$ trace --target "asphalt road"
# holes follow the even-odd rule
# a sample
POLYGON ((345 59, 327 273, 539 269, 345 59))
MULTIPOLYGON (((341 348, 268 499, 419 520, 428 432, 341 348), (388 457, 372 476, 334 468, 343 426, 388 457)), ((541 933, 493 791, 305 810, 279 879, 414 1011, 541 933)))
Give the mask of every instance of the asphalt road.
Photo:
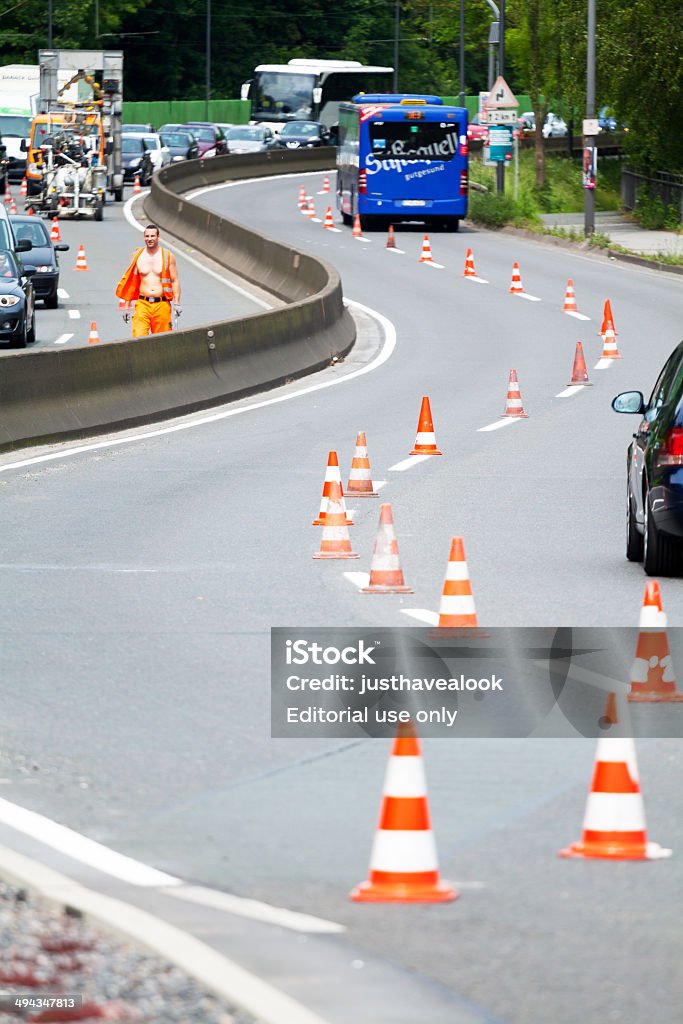
MULTIPOLYGON (((398 332, 395 352, 377 370, 345 383, 249 410, 178 432, 1 473, 3 706, 2 794, 122 852, 182 877, 345 923, 349 948, 371 951, 471 1002, 480 1018, 518 1024, 677 1023, 682 1003, 680 913, 675 895, 681 891, 680 742, 648 739, 637 744, 650 838, 674 848, 672 860, 640 864, 561 861, 556 850, 579 837, 594 753, 594 740, 428 741, 424 751, 442 874, 461 885, 462 897, 447 907, 360 907, 347 903, 347 891, 365 877, 389 745, 385 742, 269 739, 269 628, 276 625, 401 625, 405 608, 437 609, 452 534, 463 535, 480 623, 488 625, 636 625, 643 593, 644 572, 624 559, 624 454, 635 422, 611 413, 611 396, 629 387, 649 390, 665 358, 679 340, 681 280, 515 236, 471 231, 430 237, 441 270, 419 264, 422 230, 396 231, 403 255, 386 252, 381 234, 364 243, 309 222, 297 212, 298 178, 225 188, 200 201, 329 260, 342 271, 345 295, 388 316, 398 332), (362 558, 355 564, 313 562, 320 533, 313 528, 328 449, 338 449, 345 481, 357 430, 366 430, 374 476, 387 481, 381 498, 392 502, 404 573, 416 594, 382 598, 361 596, 342 573, 349 568, 368 570, 378 502, 357 502, 352 541, 362 558), (430 395, 437 440, 445 454, 401 472, 389 470, 412 449, 422 394, 430 395), (612 301, 622 359, 606 370, 592 370, 602 351, 597 333, 605 297, 612 301), (503 411, 510 367, 517 370, 528 420, 481 434, 503 411), (582 339, 593 385, 565 400, 554 397, 568 384, 577 339, 582 339), (530 303, 508 293, 513 260, 519 261, 524 288, 543 301, 530 303), (570 276, 585 323, 562 314, 564 290, 570 276), (486 286, 466 281, 461 275, 468 244, 486 286)), ((683 625, 683 582, 673 579, 661 583, 670 626, 683 625)), ((188 317, 216 313, 191 286, 184 304, 188 317)), ((115 272, 93 265, 94 294, 110 289, 115 272)), ((307 383, 325 382, 340 371, 330 370, 307 383)))

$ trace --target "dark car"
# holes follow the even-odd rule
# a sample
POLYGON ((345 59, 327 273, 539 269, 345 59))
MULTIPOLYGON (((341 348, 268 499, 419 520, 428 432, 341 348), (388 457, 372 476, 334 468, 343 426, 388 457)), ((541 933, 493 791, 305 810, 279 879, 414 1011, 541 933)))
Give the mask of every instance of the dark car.
POLYGON ((683 552, 683 341, 666 361, 647 403, 640 391, 623 392, 615 397, 611 405, 617 412, 636 414, 642 418, 627 452, 626 556, 631 561, 643 561, 645 572, 649 575, 671 574, 680 567, 680 557, 683 552))
POLYGON ((171 155, 171 162, 175 162, 187 159, 197 158, 199 155, 199 149, 197 141, 192 133, 180 131, 166 131, 159 133, 163 144, 168 148, 171 155))
POLYGON ((25 348, 27 344, 35 342, 35 304, 33 288, 31 281, 33 270, 20 267, 13 251, 6 249, 0 249, 0 341, 9 342, 10 347, 25 348))
POLYGON ((10 219, 17 242, 27 238, 32 244, 32 250, 20 253, 20 262, 24 269, 35 267, 35 274, 32 279, 35 298, 43 300, 47 308, 57 308, 58 304, 59 267, 58 252, 68 251, 70 247, 67 243, 52 243, 45 223, 36 216, 22 215, 12 215, 10 219))
POLYGON ((201 157, 208 157, 218 155, 227 152, 226 141, 224 133, 216 124, 207 122, 186 122, 184 128, 188 129, 193 133, 197 140, 201 157))
POLYGON ((122 160, 124 176, 124 181, 133 181, 137 175, 142 186, 146 186, 150 183, 154 169, 152 156, 144 141, 140 136, 130 135, 122 135, 122 160))
POLYGON ((328 130, 321 123, 310 121, 293 121, 284 125, 275 139, 274 147, 292 149, 318 147, 330 144, 328 130))

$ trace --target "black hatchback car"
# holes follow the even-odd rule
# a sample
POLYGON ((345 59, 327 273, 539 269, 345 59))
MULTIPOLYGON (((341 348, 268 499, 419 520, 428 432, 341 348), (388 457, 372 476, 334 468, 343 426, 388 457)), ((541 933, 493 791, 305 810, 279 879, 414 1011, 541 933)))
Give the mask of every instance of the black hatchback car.
POLYGON ((680 571, 683 552, 683 341, 666 361, 647 403, 640 391, 623 392, 614 398, 612 405, 614 411, 639 415, 641 419, 627 452, 626 555, 630 561, 642 561, 647 575, 668 575, 680 571))
POLYGON ((20 268, 14 252, 6 249, 0 249, 0 341, 9 342, 11 347, 25 348, 27 344, 35 342, 35 305, 33 288, 30 278, 34 271, 20 268))
POLYGON ((275 148, 284 148, 288 149, 309 148, 325 146, 331 144, 327 129, 321 123, 310 121, 292 121, 284 125, 275 140, 275 148))
POLYGON ((143 188, 149 185, 154 171, 154 167, 151 155, 142 138, 132 135, 122 135, 122 161, 124 177, 124 181, 133 181, 137 176, 143 188))
POLYGON ((43 300, 47 308, 58 308, 58 292, 60 268, 57 252, 69 251, 69 243, 53 243, 45 223, 36 216, 22 215, 11 215, 10 220, 17 240, 28 239, 32 242, 32 250, 20 253, 20 260, 23 267, 36 268, 32 281, 36 299, 43 300))

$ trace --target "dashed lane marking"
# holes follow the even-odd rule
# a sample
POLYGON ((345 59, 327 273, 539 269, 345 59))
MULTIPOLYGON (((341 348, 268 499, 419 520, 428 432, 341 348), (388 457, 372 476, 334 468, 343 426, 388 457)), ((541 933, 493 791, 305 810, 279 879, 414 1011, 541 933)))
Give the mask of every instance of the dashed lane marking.
POLYGON ((71 296, 70 295, 67 290, 61 287, 59 287, 57 291, 58 296, 62 299, 67 299, 71 296))
POLYGON ((481 284, 489 284, 489 281, 481 278, 477 276, 468 276, 463 279, 469 282, 481 284))
POLYGON ((589 321, 592 319, 588 316, 580 313, 576 311, 564 311, 567 315, 575 318, 582 321, 589 321))
POLYGON ((570 397, 574 394, 584 389, 586 385, 570 385, 563 391, 554 396, 557 398, 566 398, 570 397))
POLYGON ((80 310, 75 309, 71 309, 67 312, 70 319, 80 319, 81 315, 80 310))
POLYGON ((370 574, 366 572, 358 571, 359 572, 346 571, 342 573, 346 579, 359 589, 367 587, 369 582, 370 574))
POLYGON ((400 249, 396 247, 387 247, 385 246, 386 251, 391 253, 400 254, 405 254, 405 251, 400 249))
POLYGON ((402 609, 399 610, 404 614, 428 625, 433 626, 437 626, 439 621, 439 614, 430 610, 417 608, 413 609, 402 609))
POLYGON ((604 370, 612 366, 614 362, 614 360, 610 358, 601 359, 595 364, 594 369, 597 370, 604 370))
POLYGON ((478 429, 478 432, 487 432, 497 430, 510 425, 516 422, 520 422, 524 417, 508 417, 506 418, 502 418, 494 423, 488 425, 478 429))
POLYGON ((390 467, 389 468, 389 472, 394 471, 401 472, 411 468, 421 462, 434 457, 431 455, 414 455, 390 467))
POLYGON ((65 344, 67 342, 74 336, 73 333, 68 333, 62 334, 59 338, 55 340, 54 344, 57 345, 65 344))
POLYGON ((521 293, 511 293, 514 297, 527 300, 528 301, 539 302, 543 300, 540 298, 525 292, 521 293))

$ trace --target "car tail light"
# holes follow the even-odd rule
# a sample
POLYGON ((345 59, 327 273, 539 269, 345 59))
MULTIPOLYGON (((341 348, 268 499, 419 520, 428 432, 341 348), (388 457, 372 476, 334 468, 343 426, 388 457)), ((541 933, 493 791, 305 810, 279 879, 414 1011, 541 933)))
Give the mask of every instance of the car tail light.
POLYGON ((460 194, 465 196, 468 192, 468 170, 462 170, 460 176, 460 194))
POLYGON ((367 173, 365 169, 360 169, 358 177, 358 193, 363 195, 367 194, 367 173))
POLYGON ((675 466, 683 466, 683 428, 679 427, 673 427, 666 435, 656 458, 656 463, 658 467, 675 466))

